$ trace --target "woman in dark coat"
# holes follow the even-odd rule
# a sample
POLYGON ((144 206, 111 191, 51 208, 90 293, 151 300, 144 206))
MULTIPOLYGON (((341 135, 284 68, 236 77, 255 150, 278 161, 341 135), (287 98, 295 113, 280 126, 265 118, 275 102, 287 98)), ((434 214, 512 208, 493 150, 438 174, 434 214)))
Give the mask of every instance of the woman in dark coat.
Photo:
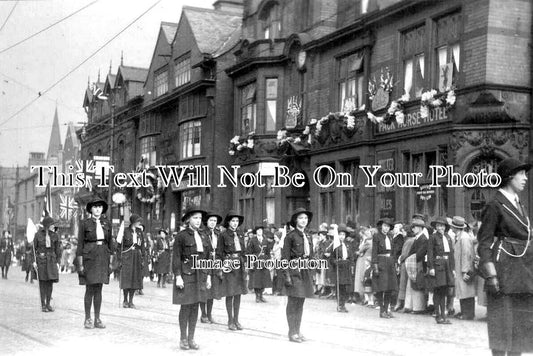
POLYGON ((497 171, 502 180, 500 187, 493 200, 488 203, 482 215, 481 227, 478 233, 480 262, 480 266, 487 277, 485 285, 487 292, 488 302, 487 311, 489 344, 493 355, 519 355, 523 352, 533 352, 533 278, 533 244, 531 244, 531 226, 527 213, 519 200, 518 194, 523 191, 527 181, 526 173, 532 165, 522 163, 515 159, 506 159, 499 164, 497 171))
POLYGON ((340 224, 338 230, 340 245, 334 249, 331 255, 331 260, 330 258, 332 268, 335 272, 336 282, 338 285, 338 303, 337 310, 338 312, 347 313, 348 311, 345 306, 349 294, 348 290, 353 284, 354 279, 351 274, 351 269, 354 264, 354 258, 353 251, 348 246, 345 241, 346 237, 349 233, 346 224, 340 224))
POLYGON ((23 259, 22 269, 25 273, 26 272, 25 280, 27 283, 29 279, 32 284, 34 279, 33 261, 34 263, 34 252, 32 243, 26 241, 25 244, 23 259))
POLYGON ((247 293, 245 267, 245 239, 243 233, 236 229, 243 223, 244 219, 243 215, 239 215, 231 209, 226 216, 224 223, 226 230, 221 233, 217 248, 217 254, 222 260, 232 264, 232 268, 225 269, 221 289, 221 296, 226 296, 226 308, 228 316, 228 328, 233 331, 243 329, 239 321, 239 315, 241 295, 247 293))
POLYGON ((10 235, 9 231, 4 231, 1 239, 0 240, 0 265, 2 272, 2 279, 7 279, 8 271, 11 264, 12 257, 14 252, 14 247, 13 240, 10 235))
POLYGON ((172 264, 175 281, 173 291, 173 304, 181 304, 179 315, 180 335, 180 348, 186 350, 190 349, 197 350, 199 347, 194 340, 195 329, 198 317, 198 308, 199 302, 205 302, 207 289, 211 288, 211 277, 208 269, 197 268, 193 263, 193 255, 197 255, 197 260, 206 260, 210 252, 210 247, 206 240, 201 237, 199 231, 205 211, 195 208, 188 208, 181 219, 188 226, 177 234, 173 247, 172 264))
POLYGON ((123 304, 123 308, 136 308, 132 301, 136 290, 143 290, 143 275, 142 271, 144 251, 144 240, 142 231, 139 226, 142 222, 142 218, 136 214, 130 215, 130 226, 124 230, 124 234, 121 241, 117 241, 118 245, 117 255, 120 267, 120 279, 119 288, 123 290, 124 299, 123 304))
MULTIPOLYGON (((247 266, 250 268, 249 288, 254 290, 256 297, 256 303, 267 303, 263 296, 264 289, 273 287, 269 268, 260 268, 259 262, 251 266, 247 266)), ((270 245, 267 239, 263 234, 264 226, 259 226, 254 228, 254 235, 248 243, 247 250, 247 255, 254 255, 259 260, 266 260, 270 259, 270 252, 271 250, 270 245)))
POLYGON ((42 222, 43 228, 36 233, 33 241, 36 257, 36 261, 32 264, 37 271, 37 275, 39 282, 41 300, 42 312, 53 312, 54 310, 50 304, 53 288, 53 283, 59 282, 59 264, 61 260, 61 243, 59 237, 54 231, 55 220, 50 217, 45 217, 42 222))
MULTIPOLYGON (((211 288, 207 290, 207 302, 200 302, 201 315, 200 319, 202 323, 215 323, 212 317, 213 299, 220 299, 220 287, 223 277, 222 269, 212 269, 208 272, 211 276, 211 288)), ((219 261, 220 257, 216 255, 220 232, 216 228, 222 221, 222 217, 214 212, 207 212, 204 222, 207 227, 202 231, 204 239, 209 243, 211 251, 209 259, 213 261, 219 261)))
POLYGON ((110 255, 113 249, 113 242, 110 222, 105 219, 103 215, 107 210, 108 206, 105 201, 97 198, 87 204, 86 209, 92 216, 82 221, 79 228, 77 253, 77 262, 78 268, 79 284, 87 286, 84 299, 85 317, 84 327, 88 329, 97 328, 103 329, 105 326, 100 319, 100 312, 102 301, 102 290, 103 284, 108 284, 111 269, 110 262, 110 255), (91 318, 91 305, 94 305, 94 313, 95 317, 94 324, 91 318))
MULTIPOLYGON (((317 271, 307 269, 289 268, 284 270, 285 287, 288 298, 286 309, 286 313, 289 329, 288 336, 290 341, 298 343, 306 341, 306 338, 301 334, 300 329, 303 312, 303 306, 306 298, 312 298, 314 294, 313 281, 312 275, 317 271)), ((312 258, 313 250, 313 242, 310 235, 307 233, 306 228, 314 215, 310 212, 303 208, 297 208, 291 216, 290 224, 295 228, 285 236, 280 260, 289 262, 295 260, 302 260, 306 261, 312 258)))
POLYGON ((373 292, 377 294, 377 297, 380 304, 380 318, 392 318, 393 316, 389 309, 391 301, 392 293, 398 291, 398 283, 396 275, 396 260, 392 253, 392 240, 389 235, 389 231, 393 224, 392 218, 384 218, 377 222, 378 231, 373 238, 372 257, 371 261, 373 268, 372 286, 373 292))
POLYGON ((455 266, 453 246, 453 242, 447 234, 448 223, 446 218, 441 217, 430 223, 435 231, 429 238, 428 242, 427 259, 429 273, 428 286, 433 289, 433 302, 436 312, 436 322, 439 324, 451 324, 446 315, 446 298, 450 296, 455 283, 455 266))
POLYGON ((159 229, 159 234, 155 241, 154 246, 154 271, 157 275, 157 287, 166 288, 166 281, 167 275, 170 271, 170 241, 168 237, 169 235, 168 231, 164 229, 159 229))

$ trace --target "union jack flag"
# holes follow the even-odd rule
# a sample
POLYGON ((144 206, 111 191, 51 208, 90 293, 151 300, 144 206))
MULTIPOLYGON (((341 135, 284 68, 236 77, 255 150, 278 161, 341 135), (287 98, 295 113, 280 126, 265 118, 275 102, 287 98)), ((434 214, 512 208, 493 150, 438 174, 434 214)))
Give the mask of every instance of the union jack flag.
POLYGON ((60 195, 60 218, 68 221, 69 220, 73 217, 77 216, 77 214, 78 204, 77 204, 72 196, 64 195, 60 195))
POLYGON ((92 178, 94 178, 96 171, 96 166, 94 160, 76 160, 75 165, 76 163, 76 171, 79 172, 84 173, 85 177, 86 177, 85 182, 85 187, 89 189, 90 190, 92 190, 92 178))

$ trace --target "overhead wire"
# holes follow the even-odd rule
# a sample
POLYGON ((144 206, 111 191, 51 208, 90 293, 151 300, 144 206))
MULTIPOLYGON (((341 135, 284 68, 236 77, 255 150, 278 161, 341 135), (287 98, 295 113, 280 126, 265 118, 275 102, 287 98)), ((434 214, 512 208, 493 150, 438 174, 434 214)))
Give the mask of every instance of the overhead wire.
POLYGON ((17 0, 13 6, 10 12, 4 21, 1 27, 0 28, 0 32, 1 32, 7 23, 9 19, 14 11, 19 2, 18 0, 17 0))

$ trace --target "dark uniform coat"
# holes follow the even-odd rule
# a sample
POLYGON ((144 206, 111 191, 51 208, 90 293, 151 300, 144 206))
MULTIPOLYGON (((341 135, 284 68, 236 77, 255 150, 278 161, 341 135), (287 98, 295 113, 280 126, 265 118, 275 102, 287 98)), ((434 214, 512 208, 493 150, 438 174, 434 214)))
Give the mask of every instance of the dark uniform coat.
POLYGON ((236 251, 236 245, 234 241, 234 231, 228 228, 224 232, 220 234, 217 249, 217 253, 223 261, 230 260, 234 261, 234 266, 239 260, 239 268, 235 268, 228 272, 224 271, 223 280, 221 286, 221 296, 231 296, 245 294, 247 293, 245 266, 245 250, 244 237, 238 229, 236 232, 240 242, 241 251, 236 251))
POLYGON ((30 243, 26 241, 25 244, 23 259, 22 270, 26 272, 31 272, 33 268, 32 265, 34 261, 34 256, 33 245, 30 243))
POLYGON ((7 238, 1 237, 0 240, 0 266, 2 267, 6 266, 10 266, 11 262, 11 257, 14 250, 13 238, 7 238))
POLYGON ((207 298, 207 291, 206 284, 209 271, 208 269, 193 268, 193 255, 197 255, 197 260, 207 260, 211 249, 206 239, 202 237, 203 252, 198 252, 194 235, 194 231, 189 226, 186 229, 179 232, 176 236, 173 247, 172 264, 172 269, 175 276, 173 287, 173 304, 187 305, 202 302, 206 302, 207 298), (176 276, 181 276, 184 283, 184 288, 177 288, 176 283, 176 276))
POLYGON ((35 249, 38 274, 38 279, 44 281, 49 281, 58 282, 59 278, 59 273, 57 264, 59 264, 61 260, 61 243, 59 237, 55 232, 49 231, 48 232, 50 240, 50 246, 46 248, 46 231, 43 229, 36 233, 33 242, 35 249))
MULTIPOLYGON (((217 248, 220 237, 220 233, 218 229, 211 230, 206 227, 202 232, 203 237, 210 246, 209 252, 209 259, 215 261, 221 261, 221 257, 217 255, 217 248)), ((207 299, 221 299, 221 286, 223 278, 224 278, 222 270, 214 268, 208 271, 211 276, 211 288, 207 290, 207 299)))
MULTIPOLYGON (((285 287, 286 295, 291 297, 310 298, 314 296, 314 291, 312 275, 316 272, 308 269, 288 268, 284 273, 289 275, 292 283, 290 287, 285 287)), ((312 258, 312 256, 305 256, 304 243, 304 237, 303 232, 298 229, 294 229, 288 233, 285 237, 280 259, 288 261, 295 260, 299 258, 304 259, 312 258)), ((310 235, 306 233, 309 246, 310 255, 313 253, 313 243, 310 235)))
POLYGON ((412 288, 419 291, 426 289, 427 285, 425 274, 427 265, 425 261, 427 253, 428 247, 428 239, 425 234, 420 234, 415 240, 412 245, 409 252, 408 257, 416 253, 417 266, 418 272, 415 283, 412 284, 412 288))
POLYGON ((154 261, 155 259, 154 272, 157 274, 166 274, 170 272, 170 240, 168 237, 164 237, 158 236, 154 244, 154 261))
POLYGON ((122 242, 118 246, 117 257, 119 261, 119 265, 121 266, 120 279, 120 289, 143 289, 143 274, 142 270, 144 262, 143 257, 145 253, 143 233, 141 229, 136 228, 137 239, 137 243, 134 244, 133 237, 133 232, 131 227, 124 229, 124 234, 122 242))
POLYGON ((521 255, 524 251, 528 239, 532 235, 528 230, 527 213, 522 205, 523 216, 499 190, 492 201, 488 203, 483 212, 481 226, 477 236, 479 243, 480 267, 489 262, 494 262, 500 286, 502 292, 498 296, 488 294, 488 304, 487 308, 489 343, 490 348, 507 351, 518 352, 533 352, 533 277, 533 244, 530 244, 523 257, 512 257, 500 250, 500 246, 514 255, 521 255))
MULTIPOLYGON (((272 288, 272 282, 270 272, 270 270, 266 268, 258 268, 260 263, 256 263, 256 264, 252 266, 248 266, 250 270, 249 288, 253 289, 258 288, 260 289, 265 288, 272 288)), ((271 250, 269 246, 270 244, 265 236, 262 237, 262 242, 259 242, 258 236, 254 236, 249 242, 247 248, 247 254, 251 255, 255 255, 259 260, 266 260, 270 259, 270 254, 271 250)))
POLYGON ((82 256, 83 258, 84 273, 79 275, 79 285, 85 285, 98 284, 102 283, 107 284, 109 283, 110 268, 109 264, 110 260, 110 255, 113 250, 113 242, 111 230, 111 224, 104 218, 100 219, 104 235, 104 241, 97 241, 96 222, 95 218, 89 218, 82 221, 79 228, 77 253, 77 257, 82 256))
POLYGON ((376 263, 378 266, 379 274, 376 278, 375 274, 372 279, 372 288, 374 293, 393 291, 398 291, 398 283, 396 275, 396 263, 395 259, 392 255, 392 238, 389 237, 390 245, 389 249, 386 248, 386 236, 381 232, 379 232, 374 235, 372 242, 372 258, 371 262, 373 267, 376 263))
POLYGON ((353 250, 350 246, 345 244, 346 246, 347 254, 346 259, 342 259, 342 245, 333 250, 332 254, 330 257, 331 268, 336 272, 338 268, 338 285, 353 285, 354 279, 351 272, 352 268, 355 264, 355 260, 353 250))
POLYGON ((445 238, 447 239, 450 251, 448 252, 444 252, 443 236, 440 233, 436 232, 429 237, 427 254, 428 258, 427 265, 428 263, 428 270, 435 269, 435 276, 428 276, 428 288, 445 287, 443 286, 454 287, 455 281, 453 274, 455 267, 453 244, 451 239, 445 232, 445 238))
POLYGON ((398 262, 400 257, 402 253, 402 249, 405 241, 405 237, 403 234, 399 233, 398 234, 394 236, 391 238, 392 248, 392 255, 395 259, 396 262, 398 262))

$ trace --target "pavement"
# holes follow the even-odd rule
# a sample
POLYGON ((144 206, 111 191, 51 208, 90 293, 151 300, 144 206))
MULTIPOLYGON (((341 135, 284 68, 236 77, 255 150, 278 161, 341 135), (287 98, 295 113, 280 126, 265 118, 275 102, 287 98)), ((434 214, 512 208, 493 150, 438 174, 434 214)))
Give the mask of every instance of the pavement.
MULTIPOLYGON (((239 331, 228 331, 224 300, 215 301, 212 314, 217 324, 203 324, 198 322, 195 339, 201 349, 197 351, 179 349, 178 306, 171 303, 172 288, 157 288, 155 283, 145 279, 144 296, 135 296, 134 303, 138 309, 125 309, 121 307, 121 297, 117 281, 111 281, 109 285, 104 285, 101 318, 108 328, 87 330, 83 328, 84 315, 83 302, 85 287, 79 286, 76 274, 61 274, 59 283, 54 284, 52 305, 57 309, 52 313, 41 313, 38 283, 31 284, 24 281, 24 275, 18 267, 12 267, 7 280, 0 280, 0 355, 103 355, 123 353, 127 355, 164 355, 194 353, 201 355, 238 355, 243 354, 266 355, 286 354, 357 355, 489 355, 486 323, 478 320, 470 321, 452 320, 453 325, 438 325, 431 316, 396 313, 394 319, 379 319, 378 310, 360 305, 347 305, 349 313, 337 313, 335 300, 306 299, 301 330, 308 340, 300 344, 288 342, 285 313, 286 297, 266 295, 267 303, 256 304, 253 292, 242 297, 240 321, 245 330, 239 331)), ((477 307, 477 316, 485 316, 485 308, 477 307)))

